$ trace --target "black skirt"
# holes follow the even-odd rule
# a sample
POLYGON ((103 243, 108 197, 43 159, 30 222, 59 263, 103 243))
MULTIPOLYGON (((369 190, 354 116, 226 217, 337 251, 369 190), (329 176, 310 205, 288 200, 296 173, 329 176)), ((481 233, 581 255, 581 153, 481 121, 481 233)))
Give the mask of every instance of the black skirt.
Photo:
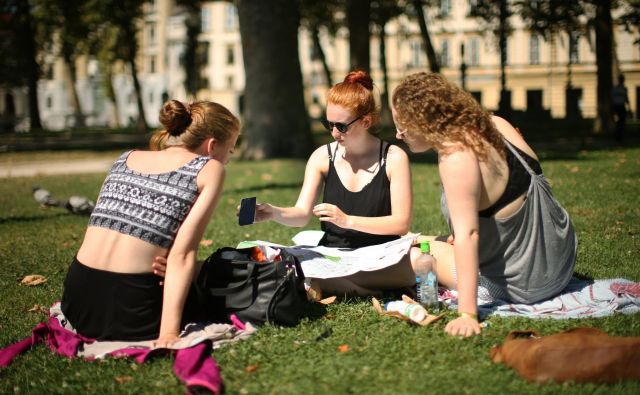
POLYGON ((117 340, 128 341, 151 340, 157 338, 159 333, 162 308, 163 288, 160 284, 161 278, 151 273, 119 273, 95 269, 85 266, 75 258, 69 268, 65 282, 61 307, 65 316, 78 333, 86 337, 102 340, 117 340))

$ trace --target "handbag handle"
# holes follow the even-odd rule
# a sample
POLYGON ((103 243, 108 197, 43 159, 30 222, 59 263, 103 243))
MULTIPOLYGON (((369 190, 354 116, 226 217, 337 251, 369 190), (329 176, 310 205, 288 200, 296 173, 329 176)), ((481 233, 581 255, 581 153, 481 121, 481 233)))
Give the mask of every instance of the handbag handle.
POLYGON ((207 287, 206 292, 213 296, 226 296, 232 294, 241 289, 244 288, 249 281, 255 269, 256 262, 251 261, 246 261, 241 263, 247 263, 247 277, 240 283, 231 287, 222 288, 218 288, 214 289, 214 288, 207 287))

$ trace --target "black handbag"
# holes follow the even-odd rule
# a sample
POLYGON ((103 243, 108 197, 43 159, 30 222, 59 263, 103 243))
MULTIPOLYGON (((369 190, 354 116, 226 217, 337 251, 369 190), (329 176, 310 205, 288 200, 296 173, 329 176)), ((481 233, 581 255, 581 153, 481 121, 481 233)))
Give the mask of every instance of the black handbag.
POLYGON ((208 320, 216 322, 228 322, 230 314, 234 314, 243 321, 248 321, 255 325, 267 323, 286 326, 296 326, 302 318, 320 315, 323 306, 308 300, 304 285, 304 276, 298 259, 285 251, 281 251, 280 260, 268 262, 258 262, 252 259, 252 248, 240 249, 225 247, 219 249, 206 259, 196 282, 196 289, 201 308, 208 320))

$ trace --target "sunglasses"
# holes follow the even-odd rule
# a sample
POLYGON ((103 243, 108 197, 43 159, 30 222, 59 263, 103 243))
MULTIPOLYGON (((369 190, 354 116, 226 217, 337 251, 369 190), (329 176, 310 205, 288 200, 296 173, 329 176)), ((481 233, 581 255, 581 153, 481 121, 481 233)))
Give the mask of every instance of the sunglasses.
POLYGON ((334 127, 341 133, 345 134, 348 130, 349 126, 357 121, 363 117, 359 116, 352 121, 346 124, 338 122, 331 122, 325 119, 320 121, 323 125, 328 131, 332 131, 334 127))

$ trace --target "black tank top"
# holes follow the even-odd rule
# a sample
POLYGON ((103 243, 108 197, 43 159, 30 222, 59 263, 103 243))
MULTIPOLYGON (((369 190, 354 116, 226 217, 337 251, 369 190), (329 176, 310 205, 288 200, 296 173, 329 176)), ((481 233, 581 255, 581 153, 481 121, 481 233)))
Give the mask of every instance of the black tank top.
MULTIPOLYGON (((478 212, 480 217, 492 217, 496 212, 510 203, 527 191, 531 182, 531 174, 526 170, 522 164, 509 149, 506 149, 506 160, 509 173, 506 187, 499 199, 491 206, 478 212)), ((523 151, 505 139, 504 142, 514 148, 522 157, 536 174, 542 174, 542 170, 539 162, 523 151)))
MULTIPOLYGON (((390 182, 386 173, 386 156, 391 144, 387 144, 383 152, 384 141, 380 140, 380 149, 379 170, 370 182, 357 192, 352 192, 345 188, 338 175, 334 165, 335 153, 331 153, 330 145, 326 144, 330 162, 328 173, 325 180, 323 202, 333 204, 340 208, 345 214, 357 216, 370 217, 386 216, 391 214, 390 182)), ((324 246, 346 248, 358 248, 387 242, 399 238, 399 235, 377 235, 339 227, 329 222, 322 222, 321 227, 325 234, 319 244, 324 246)))

